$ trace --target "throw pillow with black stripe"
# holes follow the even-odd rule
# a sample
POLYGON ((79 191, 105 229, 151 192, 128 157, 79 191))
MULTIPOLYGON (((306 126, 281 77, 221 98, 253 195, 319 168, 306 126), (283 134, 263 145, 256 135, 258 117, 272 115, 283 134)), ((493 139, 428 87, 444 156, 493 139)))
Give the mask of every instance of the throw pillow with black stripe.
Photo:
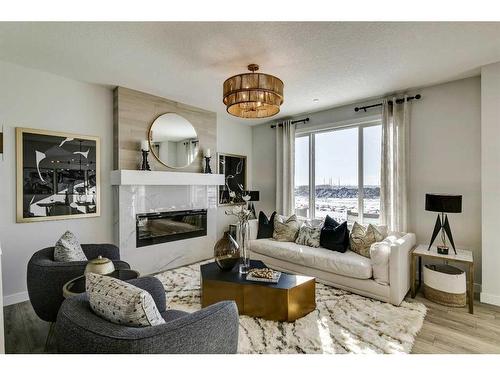
POLYGON ((276 213, 277 212, 273 212, 270 218, 267 217, 266 214, 261 211, 260 211, 258 219, 258 228, 257 239, 271 238, 273 237, 274 227, 274 220, 276 213))
POLYGON ((340 224, 334 219, 327 215, 325 222, 321 230, 320 237, 320 246, 327 249, 344 253, 349 247, 349 232, 346 221, 340 224))

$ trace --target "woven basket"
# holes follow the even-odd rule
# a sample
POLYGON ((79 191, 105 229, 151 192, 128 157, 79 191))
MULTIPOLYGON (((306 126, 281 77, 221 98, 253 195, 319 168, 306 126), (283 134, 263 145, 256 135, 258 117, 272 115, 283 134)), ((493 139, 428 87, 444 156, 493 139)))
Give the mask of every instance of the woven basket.
POLYGON ((447 306, 454 307, 462 307, 466 306, 466 282, 465 273, 458 268, 447 265, 426 265, 424 269, 424 296, 431 301, 447 306))
POLYGON ((447 306, 454 307, 462 307, 466 306, 466 293, 457 294, 440 291, 432 288, 424 284, 424 294, 426 298, 433 302, 447 306))

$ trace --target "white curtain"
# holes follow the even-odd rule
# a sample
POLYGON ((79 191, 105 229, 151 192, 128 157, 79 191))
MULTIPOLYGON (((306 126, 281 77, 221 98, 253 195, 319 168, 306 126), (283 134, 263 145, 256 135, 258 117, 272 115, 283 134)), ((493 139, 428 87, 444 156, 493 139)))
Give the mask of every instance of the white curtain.
POLYGON ((276 211, 280 214, 290 216, 294 211, 294 177, 295 145, 295 126, 290 119, 284 122, 282 127, 278 126, 276 128, 276 211))
POLYGON ((383 100, 382 127, 381 184, 381 224, 387 225, 389 230, 406 232, 408 229, 408 209, 409 205, 408 201, 409 167, 409 139, 410 133, 409 129, 410 125, 409 110, 410 105, 405 96, 403 103, 397 103, 395 98, 383 100))

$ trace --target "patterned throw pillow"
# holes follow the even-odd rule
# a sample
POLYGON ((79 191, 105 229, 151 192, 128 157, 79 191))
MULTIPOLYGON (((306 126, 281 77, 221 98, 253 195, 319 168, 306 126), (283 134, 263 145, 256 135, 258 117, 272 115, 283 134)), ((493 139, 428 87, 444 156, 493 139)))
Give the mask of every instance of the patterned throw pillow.
POLYGON ((276 215, 274 221, 274 226, 273 239, 282 242, 295 242, 299 231, 300 225, 295 214, 286 219, 283 215, 276 215))
POLYGON ((300 245, 303 245, 318 248, 320 245, 320 241, 321 227, 315 227, 310 222, 306 222, 300 227, 298 236, 295 242, 300 245))
POLYGON ((90 273, 86 273, 86 290, 91 308, 96 314, 109 321, 117 324, 135 327, 143 327, 160 325, 165 323, 151 295, 146 291, 126 282, 107 276, 90 273))
POLYGON ((365 257, 370 258, 370 247, 373 243, 382 241, 385 237, 370 223, 366 229, 355 221, 350 234, 350 247, 352 251, 357 253, 365 257))
POLYGON ((58 262, 85 261, 88 260, 83 251, 76 236, 70 231, 66 231, 60 238, 56 243, 54 249, 54 260, 58 262))

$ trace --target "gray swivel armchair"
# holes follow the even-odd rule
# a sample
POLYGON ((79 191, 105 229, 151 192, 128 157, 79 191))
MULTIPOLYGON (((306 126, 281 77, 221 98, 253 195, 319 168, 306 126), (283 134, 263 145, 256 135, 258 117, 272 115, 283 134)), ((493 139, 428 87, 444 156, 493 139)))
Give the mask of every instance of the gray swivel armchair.
MULTIPOLYGON (((30 301, 38 317, 47 322, 55 322, 58 311, 64 299, 62 289, 65 283, 74 278, 83 275, 87 262, 85 261, 69 262, 56 262, 53 257, 54 247, 49 247, 36 252, 31 258, 28 263, 27 274, 27 286, 30 301)), ((82 244, 82 249, 89 260, 96 258, 101 255, 112 260, 116 269, 130 269, 129 264, 120 260, 119 248, 111 244, 82 244)))
POLYGON ((233 301, 220 302, 193 313, 188 313, 176 310, 166 310, 166 303, 164 287, 158 279, 149 276, 126 281, 149 292, 152 296, 158 308, 166 323, 161 325, 148 327, 128 327, 109 322, 95 314, 91 309, 86 294, 82 294, 69 298, 64 301, 58 314, 55 330, 58 352, 63 353, 172 353, 185 354, 194 353, 231 354, 237 352, 239 321, 237 306, 233 301))

